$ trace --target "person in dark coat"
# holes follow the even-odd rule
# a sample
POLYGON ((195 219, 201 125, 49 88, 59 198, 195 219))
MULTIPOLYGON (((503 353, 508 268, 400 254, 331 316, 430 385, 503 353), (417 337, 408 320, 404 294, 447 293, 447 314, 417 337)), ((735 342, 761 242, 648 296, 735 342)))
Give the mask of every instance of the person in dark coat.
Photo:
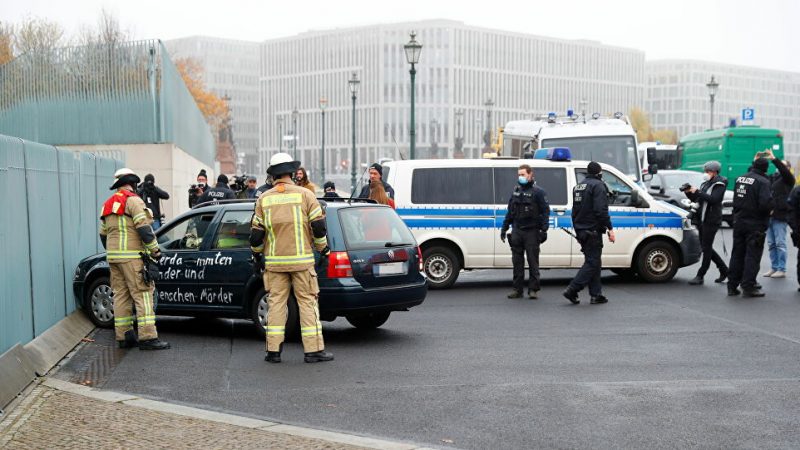
POLYGON ((331 181, 329 181, 324 183, 324 198, 340 198, 339 194, 336 192, 336 188, 334 183, 331 181))
MULTIPOLYGON (((383 169, 381 165, 377 163, 375 163, 370 166, 369 171, 369 176, 370 182, 375 181, 379 181, 382 183, 388 197, 394 199, 395 194, 393 188, 386 182, 382 180, 383 173, 383 169)), ((362 189, 358 197, 358 198, 362 198, 367 199, 370 197, 370 186, 368 182, 362 189)))
POLYGON ((229 181, 227 176, 223 174, 220 174, 217 179, 217 184, 216 186, 205 191, 201 197, 197 200, 197 205, 213 201, 226 200, 232 200, 236 199, 235 193, 229 188, 228 183, 229 181))
POLYGON ((696 203, 695 213, 692 218, 692 222, 699 230, 702 253, 702 263, 695 277, 688 283, 692 285, 701 285, 712 260, 718 268, 720 275, 714 282, 721 283, 727 278, 728 268, 724 261, 713 248, 715 236, 721 226, 722 218, 722 204, 727 185, 727 179, 719 175, 721 167, 720 163, 716 161, 709 161, 704 166, 704 182, 698 187, 692 187, 684 192, 688 199, 696 203))
POLYGON ((773 278, 785 278, 786 274, 787 245, 786 240, 789 209, 787 199, 795 183, 795 178, 791 172, 789 163, 774 156, 771 150, 765 152, 767 159, 771 160, 777 171, 770 178, 772 196, 775 206, 769 221, 767 232, 767 244, 772 268, 762 276, 773 278))
POLYGON ((153 230, 157 230, 162 224, 162 215, 160 207, 160 200, 168 200, 170 197, 167 192, 155 185, 154 175, 148 173, 144 178, 144 182, 139 188, 137 194, 144 200, 146 207, 150 209, 153 217, 153 221, 152 226, 153 230))

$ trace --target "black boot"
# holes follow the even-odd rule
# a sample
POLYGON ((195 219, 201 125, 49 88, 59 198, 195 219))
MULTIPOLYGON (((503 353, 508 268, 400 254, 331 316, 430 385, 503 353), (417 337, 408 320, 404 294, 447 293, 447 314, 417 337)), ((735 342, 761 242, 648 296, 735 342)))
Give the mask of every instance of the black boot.
POLYGON ((719 269, 720 275, 720 276, 713 281, 716 283, 722 283, 726 280, 728 275, 728 271, 727 267, 723 267, 719 269))
POLYGON ((266 354, 265 359, 266 362, 275 363, 281 363, 281 352, 267 352, 267 356, 266 354))
POLYGON ((538 290, 528 290, 528 298, 533 300, 538 299, 538 290))
POLYGON ((152 339, 141 341, 139 343, 139 350, 162 350, 169 349, 171 345, 167 342, 161 341, 157 338, 156 339, 152 339))
POLYGON ((748 298, 764 297, 765 293, 758 288, 754 288, 750 289, 743 289, 743 291, 742 296, 748 298))
POLYGON ((590 304, 603 304, 608 302, 608 300, 605 296, 601 295, 591 297, 590 304))
POLYGON ((304 360, 307 363, 311 363, 331 361, 335 358, 332 353, 323 350, 321 351, 309 353, 305 353, 304 360))
POLYGON ((518 290, 515 289, 507 295, 507 298, 512 299, 521 298, 522 296, 522 291, 518 290))
POLYGON ((730 296, 736 296, 740 294, 742 292, 736 287, 731 287, 729 286, 727 290, 727 295, 730 296))
POLYGON ((135 330, 127 330, 124 335, 124 340, 117 341, 119 348, 124 349, 132 348, 137 347, 139 343, 135 330))
POLYGON ((690 285, 702 285, 704 282, 703 277, 700 276, 696 276, 687 283, 690 285))
POLYGON ((565 291, 563 291, 562 295, 566 298, 573 304, 578 304, 581 302, 578 298, 578 293, 568 287, 565 291))

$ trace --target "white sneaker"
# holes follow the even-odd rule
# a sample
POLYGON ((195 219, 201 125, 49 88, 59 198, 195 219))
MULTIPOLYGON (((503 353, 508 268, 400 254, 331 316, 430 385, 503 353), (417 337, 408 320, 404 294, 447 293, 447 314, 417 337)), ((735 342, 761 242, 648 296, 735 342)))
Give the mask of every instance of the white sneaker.
POLYGON ((769 277, 774 278, 784 278, 786 277, 786 273, 783 271, 776 271, 769 277))
POLYGON ((762 274, 762 276, 767 277, 772 277, 773 275, 776 271, 772 269, 770 269, 770 270, 762 274))

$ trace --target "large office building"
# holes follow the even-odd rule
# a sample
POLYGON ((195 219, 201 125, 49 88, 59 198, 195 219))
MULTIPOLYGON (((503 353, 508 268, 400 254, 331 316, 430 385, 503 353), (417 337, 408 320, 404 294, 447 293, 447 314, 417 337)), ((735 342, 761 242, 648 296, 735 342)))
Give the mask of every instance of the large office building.
POLYGON ((426 21, 306 32, 295 36, 265 41, 260 48, 260 148, 263 166, 278 149, 293 151, 318 178, 323 131, 320 99, 325 98, 325 166, 328 174, 344 176, 350 172, 352 137, 352 97, 347 83, 354 72, 361 82, 356 97, 356 165, 360 173, 366 164, 385 158, 408 158, 409 149, 410 111, 410 68, 403 49, 413 29, 422 48, 416 78, 416 157, 478 157, 483 150, 486 131, 504 125, 507 121, 552 111, 563 113, 569 108, 605 113, 626 112, 644 102, 644 53, 638 50, 608 46, 594 41, 559 39, 473 27, 453 20, 426 21))
POLYGON ((239 155, 239 170, 248 173, 259 173, 263 171, 258 165, 259 127, 259 111, 258 90, 259 64, 258 43, 252 42, 203 36, 192 36, 164 42, 173 59, 188 58, 194 59, 205 69, 203 78, 207 88, 221 97, 228 96, 231 110, 231 124, 234 149, 239 155))
POLYGON ((763 127, 776 128, 782 131, 787 158, 795 162, 800 155, 800 73, 787 72, 709 62, 685 60, 661 60, 646 62, 647 86, 645 110, 649 113, 652 127, 674 129, 681 136, 705 130, 712 126, 709 91, 706 85, 713 75, 719 85, 714 104, 713 129, 728 126, 731 119, 736 119, 738 124, 742 124, 742 109, 755 109, 755 118, 752 123, 763 127))

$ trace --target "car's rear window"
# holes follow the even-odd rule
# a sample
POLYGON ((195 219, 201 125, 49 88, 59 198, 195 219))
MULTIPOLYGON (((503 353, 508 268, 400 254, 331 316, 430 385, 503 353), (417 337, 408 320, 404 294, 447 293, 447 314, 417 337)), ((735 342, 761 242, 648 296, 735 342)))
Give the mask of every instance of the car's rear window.
POLYGON ((374 248, 386 248, 387 244, 394 245, 405 244, 416 245, 415 240, 407 226, 391 208, 383 207, 366 207, 343 208, 339 210, 339 220, 348 250, 354 250, 374 248))

